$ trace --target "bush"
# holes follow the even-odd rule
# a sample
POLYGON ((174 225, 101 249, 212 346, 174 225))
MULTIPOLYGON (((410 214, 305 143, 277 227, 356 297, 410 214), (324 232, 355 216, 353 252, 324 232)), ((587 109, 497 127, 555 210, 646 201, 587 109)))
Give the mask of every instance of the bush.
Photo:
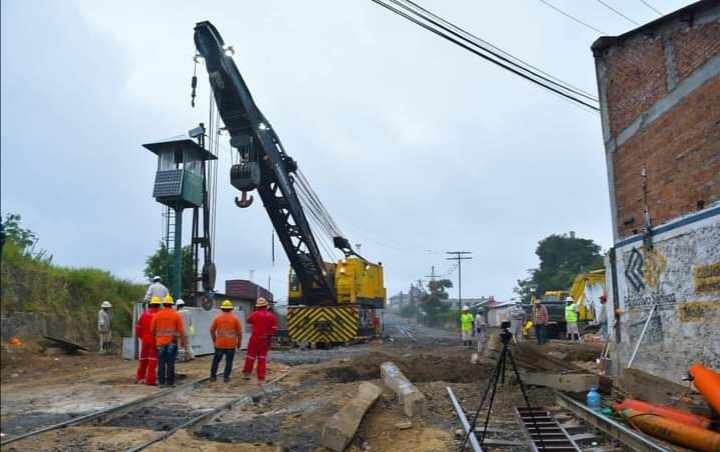
POLYGON ((97 337, 97 315, 101 301, 108 300, 113 304, 113 319, 112 326, 115 337, 130 335, 132 324, 132 305, 144 295, 145 286, 116 278, 109 272, 93 268, 72 268, 53 265, 48 258, 27 252, 13 241, 7 241, 3 246, 0 276, 0 308, 4 314, 15 312, 29 312, 43 314, 66 338, 85 343, 95 344, 97 337))

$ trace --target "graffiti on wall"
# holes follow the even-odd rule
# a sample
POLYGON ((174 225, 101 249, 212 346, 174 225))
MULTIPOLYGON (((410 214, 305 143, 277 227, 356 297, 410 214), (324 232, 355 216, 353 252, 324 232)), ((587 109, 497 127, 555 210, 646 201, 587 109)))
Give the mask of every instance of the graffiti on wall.
MULTIPOLYGON (((652 312, 652 316, 643 337, 643 344, 650 344, 663 342, 664 337, 662 317, 661 313, 656 310, 652 312)), ((630 343, 636 343, 641 335, 647 319, 647 317, 641 321, 630 324, 629 327, 630 343)))
POLYGON ((720 316, 720 300, 715 300, 711 301, 696 301, 684 303, 678 306, 678 315, 681 322, 697 322, 710 321, 720 316))
POLYGON ((716 262, 716 263, 694 267, 693 270, 693 280, 696 292, 701 293, 705 293, 720 292, 720 262, 716 262))

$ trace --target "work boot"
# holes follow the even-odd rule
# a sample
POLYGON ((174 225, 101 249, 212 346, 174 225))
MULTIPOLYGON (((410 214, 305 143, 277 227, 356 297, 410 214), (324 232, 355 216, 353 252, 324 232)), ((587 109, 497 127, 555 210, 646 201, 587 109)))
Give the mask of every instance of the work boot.
POLYGON ((230 379, 229 377, 224 377, 223 380, 224 383, 229 383, 230 379))
POLYGON ((217 381, 217 377, 215 376, 211 376, 209 380, 211 382, 215 382, 217 381))
POLYGON ((243 373, 243 380, 249 380, 251 379, 251 375, 246 373, 243 373))

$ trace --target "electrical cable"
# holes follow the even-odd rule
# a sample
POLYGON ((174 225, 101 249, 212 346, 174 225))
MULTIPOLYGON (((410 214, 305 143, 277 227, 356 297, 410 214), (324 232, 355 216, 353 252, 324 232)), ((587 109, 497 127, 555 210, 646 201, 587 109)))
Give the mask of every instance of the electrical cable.
POLYGON ((608 9, 615 13, 617 15, 623 18, 637 26, 640 26, 640 24, 613 7, 602 0, 596 0, 596 1, 604 6, 608 9))
MULTIPOLYGON (((472 43, 469 45, 441 32, 435 28, 385 3, 381 0, 370 0, 373 2, 391 11, 425 29, 453 43, 478 56, 505 69, 510 72, 561 96, 569 100, 582 105, 594 111, 599 111, 598 107, 584 101, 562 90, 571 91, 566 88, 551 86, 537 79, 538 75, 530 70, 512 66, 497 60, 475 48, 470 46, 478 46, 472 43)), ((480 49, 490 53, 487 49, 480 49)))
MULTIPOLYGON (((476 41, 475 44, 502 60, 520 67, 524 70, 528 70, 523 65, 532 69, 545 76, 543 79, 549 82, 561 86, 566 89, 590 100, 597 102, 599 100, 591 94, 576 87, 515 56, 493 44, 471 33, 448 21, 426 9, 411 0, 403 0, 403 2, 411 5, 424 14, 433 18, 432 23, 440 22, 446 26, 465 36, 460 36, 456 33, 452 33, 467 41, 476 41), (495 52, 487 50, 483 46, 491 47, 495 52), (504 57, 494 52, 503 53, 504 57)), ((396 0, 390 0, 396 4, 403 7, 408 11, 412 11, 396 0)), ((448 28, 441 26, 445 30, 451 32, 448 28)))
POLYGON ((596 32, 607 35, 608 33, 593 26, 579 19, 557 7, 545 0, 538 0, 543 4, 547 6, 570 19, 596 32))
POLYGON ((663 13, 647 1, 645 0, 640 0, 643 4, 660 16, 663 16, 663 13))

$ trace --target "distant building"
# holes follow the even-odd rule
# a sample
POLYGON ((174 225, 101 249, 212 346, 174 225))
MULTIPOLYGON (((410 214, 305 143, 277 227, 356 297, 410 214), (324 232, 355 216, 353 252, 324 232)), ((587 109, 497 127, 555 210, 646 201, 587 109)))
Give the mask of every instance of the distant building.
POLYGON ((716 369, 720 368, 720 175, 720 3, 712 0, 698 2, 617 37, 602 37, 592 45, 595 56, 610 193, 614 245, 606 259, 608 304, 625 312, 617 318, 613 338, 617 344, 616 363, 620 368, 626 367, 636 345, 641 341, 633 367, 679 382, 693 362, 699 362, 716 369))

